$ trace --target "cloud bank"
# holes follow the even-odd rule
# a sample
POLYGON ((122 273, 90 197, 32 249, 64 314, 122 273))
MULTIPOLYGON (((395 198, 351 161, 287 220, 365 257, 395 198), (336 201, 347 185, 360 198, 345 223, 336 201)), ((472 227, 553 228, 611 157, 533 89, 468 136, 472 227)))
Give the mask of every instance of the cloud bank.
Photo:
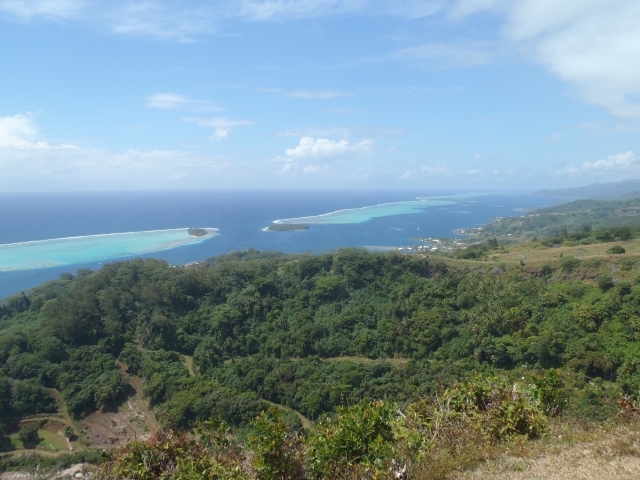
POLYGON ((210 158, 188 152, 157 150, 142 151, 130 150, 118 153, 97 149, 83 148, 66 144, 38 140, 38 127, 30 115, 0 116, 0 188, 5 191, 19 190, 28 185, 30 190, 123 189, 182 188, 186 185, 205 187, 212 186, 217 178, 228 170, 229 164, 227 160, 219 158, 210 158))
POLYGON ((0 117, 0 149, 17 149, 21 150, 44 149, 73 149, 73 146, 64 144, 53 144, 35 139, 38 129, 31 116, 19 114, 20 115, 0 117))
POLYGON ((595 161, 588 161, 579 166, 569 166, 555 172, 553 176, 585 174, 603 176, 609 179, 625 177, 632 174, 636 174, 640 173, 640 157, 632 151, 611 155, 603 159, 595 161))
POLYGON ((355 156, 363 155, 371 152, 373 147, 373 142, 370 140, 365 140, 355 143, 351 143, 346 140, 337 141, 323 138, 302 137, 296 147, 287 149, 285 154, 290 159, 296 160, 319 159, 351 158, 355 156))

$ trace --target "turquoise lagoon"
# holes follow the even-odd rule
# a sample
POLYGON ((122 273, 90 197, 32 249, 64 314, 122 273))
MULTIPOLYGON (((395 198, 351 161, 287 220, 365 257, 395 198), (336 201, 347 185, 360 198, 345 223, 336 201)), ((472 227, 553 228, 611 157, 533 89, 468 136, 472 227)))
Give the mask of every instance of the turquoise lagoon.
POLYGON ((478 196, 477 194, 462 194, 443 197, 420 197, 412 201, 394 202, 356 208, 339 210, 324 214, 319 215, 275 220, 273 223, 280 224, 356 224, 366 222, 374 218, 398 215, 420 213, 429 208, 445 206, 455 204, 470 198, 478 196))
POLYGON ((0 244, 0 272, 35 269, 100 261, 107 261, 119 258, 135 256, 204 242, 217 235, 217 228, 206 228, 208 235, 198 237, 189 235, 187 228, 119 233, 73 237, 6 244, 0 244))

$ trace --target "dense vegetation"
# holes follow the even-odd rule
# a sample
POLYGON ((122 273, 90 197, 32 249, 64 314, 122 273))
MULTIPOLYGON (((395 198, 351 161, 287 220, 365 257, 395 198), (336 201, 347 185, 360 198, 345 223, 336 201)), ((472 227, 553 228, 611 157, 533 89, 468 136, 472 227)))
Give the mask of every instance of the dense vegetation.
MULTIPOLYGON (((453 262, 433 257, 367 253, 359 250, 342 250, 331 254, 298 256, 251 251, 230 253, 193 268, 175 268, 155 259, 112 263, 95 272, 81 271, 6 300, 0 307, 0 410, 2 423, 56 408, 50 392, 57 389, 72 416, 78 418, 120 405, 133 389, 123 371, 143 379, 142 390, 161 423, 170 428, 192 428, 207 418, 217 418, 244 432, 266 428, 253 420, 273 403, 288 407, 315 421, 319 444, 307 439, 291 451, 326 452, 333 427, 324 419, 339 407, 370 408, 379 400, 411 405, 433 405, 433 396, 456 384, 451 402, 469 406, 469 397, 485 399, 477 407, 501 404, 515 379, 528 378, 521 386, 525 402, 516 408, 529 420, 517 421, 496 437, 511 433, 533 435, 543 426, 528 421, 560 413, 598 420, 616 413, 622 394, 633 404, 640 389, 640 285, 588 273, 583 267, 588 261, 569 257, 550 262, 542 268, 453 262), (559 368, 553 384, 564 401, 542 401, 547 389, 535 378, 546 378, 559 368), (193 358, 194 369, 188 369, 187 360, 193 358), (468 383, 475 373, 484 377, 468 383)), ((425 441, 416 432, 430 431, 426 426, 397 426, 395 414, 385 417, 394 433, 380 450, 398 444, 402 429, 413 443, 425 441)), ((482 407, 482 419, 469 411, 447 410, 478 427, 479 436, 490 438, 498 420, 482 420, 492 410, 482 407)), ((268 425, 283 421, 288 429, 301 427, 297 416, 279 409, 268 425)), ((298 467, 312 472, 319 453, 304 457, 298 467)), ((386 469, 392 454, 382 452, 381 456, 386 469)), ((430 419, 436 414, 429 410, 419 414, 430 419)), ((631 272, 639 260, 629 259, 631 272)))
POLYGON ((276 232, 286 232, 301 231, 308 230, 310 226, 303 224, 272 224, 266 228, 267 231, 276 232))
POLYGON ((629 227, 640 224, 640 197, 623 200, 602 200, 594 199, 574 201, 547 208, 533 210, 522 216, 501 218, 479 229, 469 229, 473 238, 487 239, 497 237, 501 242, 510 241, 517 241, 539 237, 552 238, 559 235, 566 236, 567 232, 581 232, 586 226, 590 233, 578 239, 589 238, 592 244, 598 241, 597 232, 614 227, 625 227, 630 229, 634 238, 640 234, 638 227, 629 227))
POLYGON ((199 237, 205 236, 209 234, 208 233, 207 230, 200 228, 189 228, 188 230, 188 234, 192 236, 199 237))
POLYGON ((252 424, 254 433, 247 442, 239 442, 230 435, 228 424, 211 421, 201 423, 189 435, 184 431, 169 430, 161 432, 146 441, 135 441, 109 454, 106 463, 94 470, 98 478, 111 480, 140 479, 246 479, 273 480, 390 478, 395 479, 444 479, 453 471, 472 466, 487 457, 487 451, 497 444, 515 436, 522 438, 537 438, 547 429, 549 420, 563 405, 557 373, 551 372, 546 376, 529 375, 528 381, 512 383, 498 378, 474 379, 442 392, 441 398, 423 398, 402 406, 385 401, 365 402, 349 407, 338 407, 336 415, 320 419, 303 435, 292 430, 281 418, 277 408, 261 413, 252 424))

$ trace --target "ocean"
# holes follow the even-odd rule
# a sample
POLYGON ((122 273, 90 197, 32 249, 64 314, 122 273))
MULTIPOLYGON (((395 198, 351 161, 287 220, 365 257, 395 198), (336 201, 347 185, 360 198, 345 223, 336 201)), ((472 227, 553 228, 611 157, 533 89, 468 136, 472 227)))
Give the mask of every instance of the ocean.
POLYGON ((73 273, 81 268, 99 269, 104 263, 138 256, 160 258, 172 264, 185 264, 236 250, 252 248, 296 253, 329 251, 344 247, 397 247, 417 244, 416 237, 455 237, 457 229, 482 225, 497 217, 520 215, 528 209, 557 204, 563 200, 522 194, 483 193, 417 190, 409 191, 249 191, 86 193, 0 193, 0 299, 59 277, 64 271, 73 273), (280 223, 303 223, 309 225, 308 231, 270 232, 264 229, 276 221, 280 223), (186 228, 206 228, 213 233, 201 238, 188 237, 186 228))

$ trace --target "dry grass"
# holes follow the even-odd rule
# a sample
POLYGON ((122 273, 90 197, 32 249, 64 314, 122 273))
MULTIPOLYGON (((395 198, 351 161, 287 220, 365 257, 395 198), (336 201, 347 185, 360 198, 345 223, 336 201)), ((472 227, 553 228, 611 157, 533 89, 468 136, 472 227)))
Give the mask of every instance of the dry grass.
POLYGON ((449 258, 443 260, 454 267, 478 269, 485 272, 500 271, 506 269, 520 269, 525 273, 538 276, 542 267, 548 265, 554 269, 553 280, 579 280, 592 282, 597 277, 601 275, 613 277, 615 281, 628 281, 632 283, 640 273, 640 238, 634 240, 587 245, 569 246, 561 246, 550 248, 543 247, 538 243, 525 243, 506 245, 504 251, 498 250, 492 252, 483 260, 468 260, 449 258), (572 271, 565 272, 561 267, 561 259, 573 257, 581 261, 572 271), (626 254, 607 254, 606 251, 616 245, 621 245, 626 249, 626 254))
POLYGON ((517 445, 506 449, 503 455, 487 462, 477 469, 461 474, 454 478, 475 480, 496 479, 524 480, 551 479, 563 480, 572 479, 594 480, 599 479, 640 479, 640 423, 636 419, 611 425, 606 425, 595 428, 582 426, 560 426, 544 441, 517 445))
MULTIPOLYGON (((341 362, 349 362, 361 364, 369 364, 384 361, 380 359, 371 359, 366 357, 350 356, 342 356, 340 357, 323 358, 323 361, 328 363, 341 362)), ((388 363, 397 368, 401 368, 405 366, 410 360, 410 358, 398 357, 394 358, 387 358, 383 360, 388 363)))
POLYGON ((567 246, 561 246, 550 248, 545 248, 537 244, 528 243, 512 244, 506 246, 507 253, 502 253, 498 250, 489 257, 497 257, 498 261, 514 262, 518 262, 523 259, 526 262, 543 262, 551 260, 556 260, 563 256, 572 256, 577 258, 592 257, 599 257, 603 260, 616 261, 616 259, 624 258, 630 255, 636 255, 640 254, 640 238, 628 241, 619 241, 587 245, 567 246), (610 255, 605 252, 615 245, 620 245, 624 247, 627 252, 623 255, 610 255))

